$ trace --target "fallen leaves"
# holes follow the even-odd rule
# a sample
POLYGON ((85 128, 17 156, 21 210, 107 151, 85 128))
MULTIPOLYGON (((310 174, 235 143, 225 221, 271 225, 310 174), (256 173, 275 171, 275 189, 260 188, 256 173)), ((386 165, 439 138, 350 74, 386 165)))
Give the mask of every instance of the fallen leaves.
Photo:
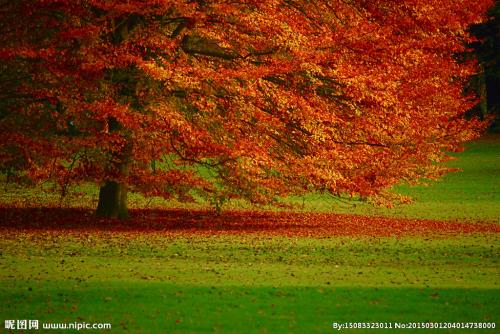
MULTIPOLYGON (((452 235, 476 233, 500 233, 500 225, 486 222, 475 222, 408 219, 324 213, 306 213, 255 211, 228 211, 220 215, 208 210, 185 210, 179 209, 157 210, 132 210, 131 219, 124 221, 97 218, 90 211, 81 209, 41 208, 14 208, 2 207, 0 211, 0 230, 11 230, 67 232, 72 231, 80 233, 85 232, 99 233, 100 231, 115 232, 160 233, 167 235, 187 235, 256 234, 291 236, 327 237, 332 236, 372 236, 376 237, 391 236, 421 236, 452 235)), ((88 243, 92 243, 92 235, 87 235, 88 243)))

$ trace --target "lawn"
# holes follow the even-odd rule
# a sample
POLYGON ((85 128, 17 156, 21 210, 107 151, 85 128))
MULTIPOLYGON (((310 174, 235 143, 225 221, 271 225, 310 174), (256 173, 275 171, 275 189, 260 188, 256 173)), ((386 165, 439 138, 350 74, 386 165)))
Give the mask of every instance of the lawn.
MULTIPOLYGON (((330 333, 334 322, 420 323, 425 322, 497 322, 500 307, 499 252, 499 135, 490 135, 468 146, 451 165, 464 169, 426 187, 401 186, 399 190, 414 197, 417 203, 397 207, 393 210, 371 208, 362 203, 346 203, 315 195, 308 196, 300 213, 232 208, 220 217, 202 206, 189 206, 184 209, 171 209, 178 204, 146 200, 137 195, 132 198, 132 206, 146 208, 132 211, 132 220, 125 223, 95 219, 90 211, 95 195, 91 187, 79 189, 80 194, 62 201, 64 208, 58 209, 59 199, 56 194, 6 186, 1 198, 0 245, 0 314, 3 319, 36 319, 42 322, 110 322, 114 333, 330 333), (159 210, 160 205, 170 209, 159 210)), ((441 333, 489 333, 495 330, 449 328, 434 331, 441 333)), ((393 329, 347 330, 341 332, 399 332, 393 329)))
POLYGON ((149 333, 154 332, 198 333, 203 332, 225 333, 247 333, 330 332, 332 322, 394 322, 492 322, 498 312, 498 238, 496 234, 470 234, 454 238, 386 237, 267 237, 263 234, 200 236, 176 236, 155 232, 146 233, 128 232, 76 233, 44 232, 8 233, 2 237, 2 299, 10 302, 0 305, 0 313, 7 319, 36 319, 49 322, 111 322, 114 327, 113 332, 149 333))

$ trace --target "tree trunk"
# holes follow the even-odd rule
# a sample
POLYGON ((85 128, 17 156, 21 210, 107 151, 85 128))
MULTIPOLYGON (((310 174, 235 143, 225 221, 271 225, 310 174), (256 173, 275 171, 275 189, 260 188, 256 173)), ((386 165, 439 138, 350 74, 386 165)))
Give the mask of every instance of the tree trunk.
MULTIPOLYGON (((98 205, 96 211, 96 215, 102 217, 119 219, 123 220, 128 218, 127 198, 128 186, 126 182, 122 181, 118 182, 118 181, 108 179, 100 188, 98 205)), ((121 152, 112 154, 114 158, 109 171, 110 175, 116 175, 118 172, 119 177, 126 180, 129 174, 129 169, 131 161, 132 149, 132 141, 128 135, 124 135, 127 141, 125 147, 122 148, 121 152)), ((112 132, 121 130, 122 128, 120 124, 112 117, 108 122, 109 128, 112 132)))
POLYGON ((481 65, 481 70, 479 84, 480 109, 481 114, 480 115, 481 119, 485 119, 488 114, 488 99, 487 92, 486 77, 483 65, 481 65))
POLYGON ((127 198, 127 185, 123 183, 119 183, 114 181, 107 181, 104 185, 100 187, 99 197, 99 201, 98 206, 96 211, 96 215, 102 217, 122 219, 128 219, 127 198))

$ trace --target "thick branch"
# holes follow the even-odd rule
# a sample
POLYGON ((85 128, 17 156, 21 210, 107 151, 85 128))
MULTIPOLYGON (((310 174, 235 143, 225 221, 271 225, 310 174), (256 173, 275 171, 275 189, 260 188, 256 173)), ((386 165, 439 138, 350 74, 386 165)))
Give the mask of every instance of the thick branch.
POLYGON ((185 161, 191 162, 209 167, 217 167, 223 165, 228 162, 231 161, 235 161, 235 159, 231 158, 227 158, 213 163, 200 160, 194 158, 190 158, 183 155, 178 148, 174 145, 173 140, 174 139, 170 138, 170 144, 172 148, 179 157, 181 159, 185 161))
POLYGON ((241 56, 233 50, 221 47, 214 41, 209 39, 196 36, 185 36, 182 41, 182 48, 186 53, 191 54, 196 54, 214 57, 221 58, 227 60, 231 60, 241 58, 241 56))

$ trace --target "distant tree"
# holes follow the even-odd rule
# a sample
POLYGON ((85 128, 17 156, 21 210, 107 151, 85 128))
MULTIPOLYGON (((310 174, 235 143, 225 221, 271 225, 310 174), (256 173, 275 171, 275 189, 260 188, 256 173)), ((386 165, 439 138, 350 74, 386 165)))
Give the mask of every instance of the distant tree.
POLYGON ((492 114, 496 119, 497 124, 500 120, 500 27, 500 2, 497 1, 494 6, 488 10, 488 20, 479 24, 471 25, 470 32, 478 39, 469 45, 473 51, 473 56, 478 58, 482 70, 479 76, 475 78, 479 91, 482 92, 481 114, 492 114))
POLYGON ((465 32, 469 24, 479 23, 491 0, 445 0, 437 2, 418 0, 343 1, 339 0, 204 1, 182 0, 17 0, 0 2, 0 50, 2 87, 7 87, 12 99, 3 101, 0 123, 0 168, 33 181, 52 179, 62 186, 89 180, 101 186, 97 213, 103 216, 125 218, 127 214, 126 195, 129 190, 188 201, 195 192, 211 200, 218 208, 229 198, 245 198, 254 203, 274 203, 279 196, 315 191, 379 197, 383 190, 398 182, 437 177, 447 170, 436 162, 445 160, 445 151, 458 149, 461 142, 474 138, 485 125, 477 120, 464 120, 463 113, 477 102, 473 97, 461 95, 465 81, 477 70, 473 62, 457 63, 453 57, 471 37, 465 32), (10 86, 10 70, 21 73, 10 86))

